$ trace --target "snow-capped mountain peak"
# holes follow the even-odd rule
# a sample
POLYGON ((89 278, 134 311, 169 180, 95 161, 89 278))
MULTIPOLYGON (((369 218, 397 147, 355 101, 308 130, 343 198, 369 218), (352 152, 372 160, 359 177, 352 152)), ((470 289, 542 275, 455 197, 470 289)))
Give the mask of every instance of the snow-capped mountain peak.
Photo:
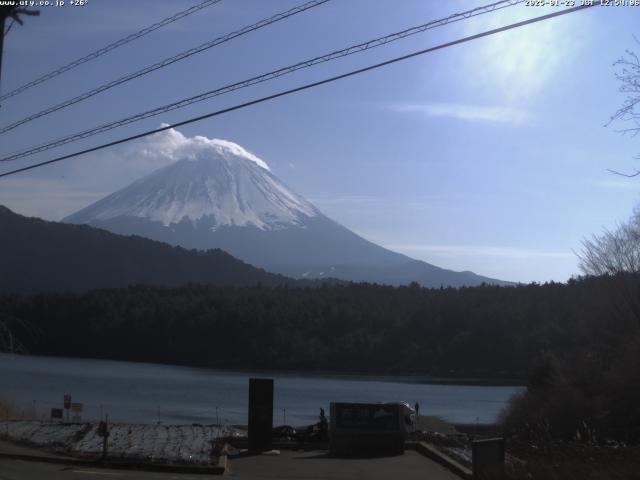
MULTIPOLYGON (((173 163, 160 169, 65 219, 74 223, 87 223, 119 217, 137 217, 160 223, 166 227, 186 221, 197 222, 204 221, 213 230, 226 226, 253 226, 265 231, 303 224, 305 219, 320 214, 315 207, 287 187, 272 174, 266 162, 233 142, 196 136, 167 153, 167 157, 183 157, 173 163)), ((169 131, 183 137, 179 132, 169 131)))
POLYGON ((141 179, 66 218, 69 223, 84 223, 119 234, 143 236, 173 245, 204 250, 219 248, 255 266, 297 278, 337 278, 354 281, 365 281, 398 285, 416 281, 431 287, 470 285, 501 282, 467 272, 454 272, 415 260, 372 243, 325 216, 310 203, 283 184, 270 170, 266 162, 235 143, 203 137, 187 137, 172 128, 162 134, 150 137, 147 146, 136 151, 140 159, 166 165, 141 179))

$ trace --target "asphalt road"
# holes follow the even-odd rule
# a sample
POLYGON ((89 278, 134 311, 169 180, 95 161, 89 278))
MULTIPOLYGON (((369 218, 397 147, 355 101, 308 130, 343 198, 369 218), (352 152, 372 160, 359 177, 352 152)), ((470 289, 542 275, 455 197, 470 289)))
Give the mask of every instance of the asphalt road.
POLYGON ((331 458, 323 451, 302 452, 288 451, 282 451, 280 455, 264 455, 252 456, 230 459, 227 464, 228 470, 226 475, 238 478, 255 480, 270 479, 308 480, 315 479, 342 480, 382 479, 425 480, 461 480, 457 476, 434 462, 414 451, 406 451, 404 455, 378 458, 331 458))
MULTIPOLYGON (((376 480, 380 479, 401 478, 405 480, 419 479, 440 480, 460 480, 457 476, 435 463, 413 451, 407 451, 405 455, 392 457, 345 459, 328 457, 325 452, 298 452, 284 451, 279 455, 260 455, 232 459, 228 463, 228 469, 224 476, 251 480, 274 479, 303 480, 318 479, 336 480, 367 479, 376 480)), ((202 480, 216 478, 221 476, 168 473, 144 472, 81 467, 17 460, 0 459, 0 480, 98 480, 103 479, 126 480, 202 480)))
POLYGON ((38 462, 30 462, 19 460, 0 459, 0 480, 99 480, 103 479, 126 480, 150 480, 154 479, 165 480, 202 480, 214 478, 223 478, 220 476, 198 475, 189 475, 170 473, 143 472, 124 470, 109 470, 105 469, 70 466, 38 462))

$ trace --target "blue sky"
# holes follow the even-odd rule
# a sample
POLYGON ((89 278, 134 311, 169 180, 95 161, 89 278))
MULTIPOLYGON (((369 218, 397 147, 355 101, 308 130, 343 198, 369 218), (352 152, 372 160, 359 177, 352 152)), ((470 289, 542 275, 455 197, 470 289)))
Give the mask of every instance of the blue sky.
MULTIPOLYGON (((180 128, 186 136, 201 135, 234 141, 265 160, 276 175, 334 219, 375 243, 443 267, 517 281, 564 281, 578 272, 576 256, 582 239, 627 219, 638 200, 638 181, 608 174, 607 168, 628 171, 637 168, 640 139, 617 133, 625 124, 603 125, 623 101, 612 65, 628 49, 640 50, 632 35, 640 36, 640 7, 597 7, 429 54, 339 82, 180 128)), ((478 6, 489 1, 332 0, 328 3, 195 56, 0 136, 0 153, 9 152, 154 107, 312 57, 478 6)), ((2 87, 4 93, 46 72, 198 2, 91 0, 83 7, 42 7, 41 17, 27 17, 25 27, 15 25, 5 39, 2 87)), ((0 110, 0 125, 9 123, 154 62, 302 3, 284 0, 225 0, 5 102, 0 110)), ((58 220, 158 167, 139 154, 149 142, 139 142, 0 179, 0 202, 20 213, 58 220)), ((163 115, 3 167, 3 171, 145 130, 234 104, 553 10, 522 5, 428 31, 401 41, 163 115)))

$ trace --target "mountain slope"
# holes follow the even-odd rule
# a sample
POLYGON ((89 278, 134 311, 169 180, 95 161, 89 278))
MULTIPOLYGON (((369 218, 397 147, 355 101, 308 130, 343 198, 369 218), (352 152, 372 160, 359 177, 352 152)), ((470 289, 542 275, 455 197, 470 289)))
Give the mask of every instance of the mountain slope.
POLYGON ((287 278, 269 273, 238 260, 221 250, 191 251, 139 237, 124 237, 102 230, 83 225, 70 225, 21 216, 0 205, 0 263, 2 271, 0 278, 0 292, 72 291, 111 287, 124 287, 134 284, 176 286, 192 282, 213 285, 243 286, 260 284, 275 285, 290 282, 287 278))
POLYGON ((120 234, 135 234, 175 245, 197 249, 220 248, 249 263, 271 271, 298 278, 336 277, 340 279, 404 285, 414 280, 429 287, 475 285, 483 283, 507 283, 466 272, 449 271, 386 249, 366 240, 322 214, 317 208, 283 184, 269 169, 266 163, 232 142, 201 137, 189 139, 174 131, 188 147, 182 158, 79 211, 63 220, 72 223, 85 223, 120 234))

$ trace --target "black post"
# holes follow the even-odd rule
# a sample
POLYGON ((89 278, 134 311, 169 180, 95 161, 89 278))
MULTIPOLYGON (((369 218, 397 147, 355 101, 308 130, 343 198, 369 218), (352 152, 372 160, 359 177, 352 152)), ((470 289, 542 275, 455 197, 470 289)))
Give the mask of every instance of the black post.
POLYGON ((490 439, 476 440, 472 442, 472 457, 473 479, 482 480, 503 480, 506 478, 505 463, 505 443, 504 438, 492 438, 490 439))
POLYGON ((249 381, 249 396, 248 429, 249 451, 263 451, 270 450, 271 446, 273 429, 273 401, 274 383, 273 379, 257 379, 251 378, 249 381))

